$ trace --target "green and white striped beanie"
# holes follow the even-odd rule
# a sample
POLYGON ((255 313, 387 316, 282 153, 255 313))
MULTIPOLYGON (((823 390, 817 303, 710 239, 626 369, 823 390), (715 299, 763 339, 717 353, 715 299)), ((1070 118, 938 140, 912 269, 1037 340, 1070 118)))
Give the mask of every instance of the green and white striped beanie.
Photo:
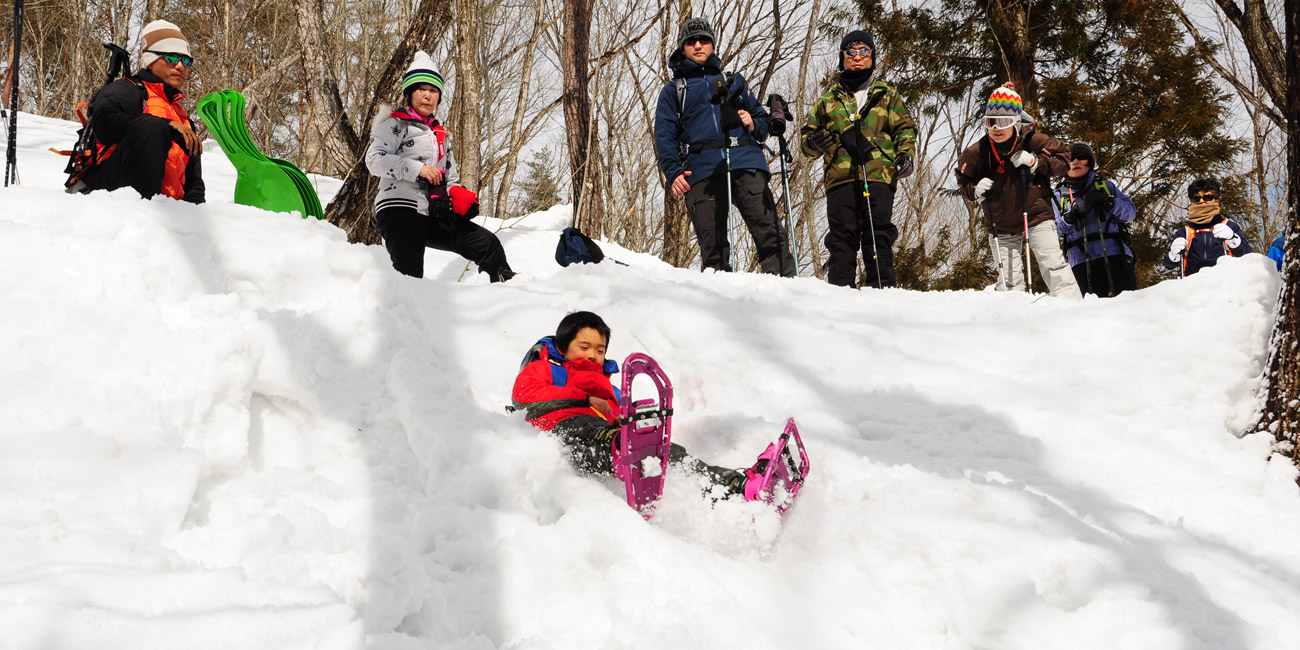
POLYGON ((421 84, 429 84, 433 86, 442 94, 444 85, 443 78, 434 68, 433 61, 425 51, 421 50, 414 55, 413 60, 402 78, 402 90, 404 95, 409 93, 414 88, 421 84))

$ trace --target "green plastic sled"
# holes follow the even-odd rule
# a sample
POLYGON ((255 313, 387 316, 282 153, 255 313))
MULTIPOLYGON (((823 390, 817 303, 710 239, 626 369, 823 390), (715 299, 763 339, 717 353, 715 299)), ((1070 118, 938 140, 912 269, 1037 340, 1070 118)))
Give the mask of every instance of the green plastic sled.
POLYGON ((201 119, 237 170, 237 178, 234 199, 236 203, 277 212, 297 212, 306 217, 324 218, 320 202, 313 186, 303 172, 291 162, 267 157, 256 146, 247 130, 244 114, 246 100, 238 91, 228 89, 223 91, 209 93, 198 102, 197 109, 201 119))

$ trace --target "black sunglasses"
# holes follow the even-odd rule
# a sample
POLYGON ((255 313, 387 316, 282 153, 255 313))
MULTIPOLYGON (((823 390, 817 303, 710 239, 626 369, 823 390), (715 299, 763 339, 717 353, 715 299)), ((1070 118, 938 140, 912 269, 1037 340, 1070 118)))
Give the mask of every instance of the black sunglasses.
POLYGON ((706 36, 693 36, 684 41, 684 45, 692 45, 698 43, 712 44, 712 39, 706 36))
POLYGON ((180 63, 185 67, 191 67, 194 61, 193 57, 188 55, 176 53, 149 51, 147 50, 146 52, 155 54, 170 64, 180 63))
POLYGON ((1214 193, 1204 193, 1202 194, 1197 194, 1192 197, 1193 202, 1217 201, 1219 197, 1214 193))

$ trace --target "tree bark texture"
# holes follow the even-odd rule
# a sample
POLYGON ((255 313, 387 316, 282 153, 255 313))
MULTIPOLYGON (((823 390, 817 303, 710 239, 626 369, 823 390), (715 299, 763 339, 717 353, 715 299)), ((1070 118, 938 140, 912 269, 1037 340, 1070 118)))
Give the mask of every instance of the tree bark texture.
POLYGON ((594 146, 589 89, 589 70, 588 66, 591 17, 591 0, 563 0, 563 100, 570 164, 574 225, 593 238, 601 236, 603 221, 602 193, 600 187, 599 157, 590 154, 594 146))
POLYGON ((336 174, 346 168, 347 164, 363 151, 364 144, 349 121, 339 93, 339 84, 327 60, 324 43, 325 29, 323 0, 302 0, 296 4, 298 23, 298 36, 308 80, 308 104, 306 115, 308 128, 317 136, 305 139, 306 149, 304 157, 307 168, 320 173, 336 174))
MULTIPOLYGON (((378 179, 370 174, 365 166, 364 155, 369 138, 360 147, 338 193, 327 207, 325 213, 326 220, 347 232, 351 243, 380 244, 382 240, 372 216, 372 202, 378 189, 378 179)), ((377 81, 374 93, 367 105, 360 126, 368 131, 380 106, 386 103, 393 103, 400 95, 400 79, 416 50, 434 31, 436 26, 448 24, 451 17, 449 4, 435 0, 422 0, 412 17, 410 26, 377 81)))
MULTIPOLYGON (((1271 432, 1275 436, 1278 450, 1300 466, 1300 290, 1300 256, 1296 247, 1300 234, 1300 211, 1296 210, 1300 193, 1300 0, 1285 0, 1286 38, 1285 61, 1286 76, 1285 113, 1288 124, 1287 134, 1288 174, 1288 212, 1283 280, 1275 313, 1274 328, 1270 342, 1258 430, 1271 432)), ((1243 30, 1243 41, 1251 42, 1243 30)))
POLYGON ((1034 71, 1034 48, 1029 35, 1030 3, 1023 0, 994 0, 988 4, 988 25, 999 49, 998 56, 994 62, 996 79, 1014 82, 1017 91, 1023 99, 1026 111, 1038 118, 1037 93, 1034 71))
POLYGON ((477 0, 455 0, 456 21, 455 40, 455 51, 459 54, 455 58, 455 112, 456 120, 447 126, 454 135, 452 145, 460 176, 460 183, 471 191, 479 192, 481 168, 481 152, 479 146, 479 127, 482 110, 482 93, 479 85, 483 78, 480 62, 480 40, 481 22, 479 14, 481 3, 477 0))

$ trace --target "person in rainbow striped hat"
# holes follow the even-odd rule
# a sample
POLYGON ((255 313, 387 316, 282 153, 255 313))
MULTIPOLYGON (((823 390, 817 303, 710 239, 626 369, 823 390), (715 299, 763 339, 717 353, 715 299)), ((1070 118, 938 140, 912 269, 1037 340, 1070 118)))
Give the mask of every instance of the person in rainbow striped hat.
POLYGON ((1035 121, 1024 112, 1023 102, 1013 83, 1007 82, 990 94, 984 116, 985 135, 959 155, 955 176, 963 195, 983 210, 990 233, 990 247, 994 252, 998 275, 997 291, 1024 291, 1028 288, 1026 268, 1030 249, 1038 262, 1040 273, 1051 295, 1082 299, 1077 282, 1060 248, 1052 203, 1051 176, 1062 177, 1069 171, 1070 150, 1064 143, 1034 130, 1035 121))
POLYGON ((423 278, 425 247, 453 251, 471 261, 495 283, 513 277, 503 246, 496 235, 472 220, 479 213, 476 194, 459 184, 459 175, 453 159, 449 133, 434 115, 443 95, 444 83, 427 52, 419 51, 401 80, 405 107, 395 111, 381 110, 372 131, 366 158, 367 169, 382 181, 375 199, 375 219, 395 269, 406 275, 423 278))

